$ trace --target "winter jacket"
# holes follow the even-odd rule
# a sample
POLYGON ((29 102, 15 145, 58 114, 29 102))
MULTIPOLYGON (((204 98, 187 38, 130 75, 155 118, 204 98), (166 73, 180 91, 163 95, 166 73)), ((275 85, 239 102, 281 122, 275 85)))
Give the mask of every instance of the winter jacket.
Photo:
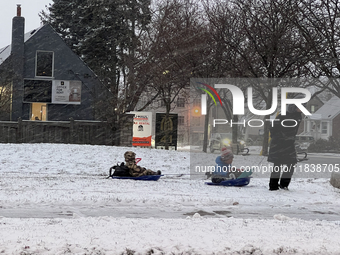
POLYGON ((215 161, 216 162, 215 171, 213 174, 213 176, 219 176, 228 178, 229 176, 230 171, 232 170, 232 166, 231 164, 227 164, 222 161, 221 156, 218 156, 215 161))
POLYGON ((287 112, 286 116, 281 115, 281 114, 276 117, 279 121, 274 121, 273 127, 270 128, 270 133, 271 139, 269 153, 268 157, 268 161, 278 164, 296 164, 297 162, 296 152, 295 145, 295 139, 302 117, 301 113, 296 111, 291 112, 287 112), (288 120, 283 123, 286 126, 293 126, 297 123, 296 127, 284 127, 281 122, 284 120, 288 120), (292 119, 290 122, 289 119, 292 119), (297 122, 291 121, 293 120, 297 122))

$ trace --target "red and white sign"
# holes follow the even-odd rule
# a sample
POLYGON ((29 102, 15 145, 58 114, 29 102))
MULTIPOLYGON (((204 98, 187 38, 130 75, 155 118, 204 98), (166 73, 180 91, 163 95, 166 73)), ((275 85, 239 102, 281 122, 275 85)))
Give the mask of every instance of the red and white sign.
POLYGON ((136 115, 134 117, 133 134, 133 138, 132 145, 135 146, 151 146, 152 130, 152 112, 134 112, 132 113, 136 115))

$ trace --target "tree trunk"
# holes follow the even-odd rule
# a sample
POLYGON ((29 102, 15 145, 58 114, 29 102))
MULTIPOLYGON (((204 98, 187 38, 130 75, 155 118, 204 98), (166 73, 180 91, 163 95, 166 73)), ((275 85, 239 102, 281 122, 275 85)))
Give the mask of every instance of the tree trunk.
POLYGON ((166 112, 164 124, 165 134, 165 150, 169 150, 170 138, 170 118, 169 120, 170 108, 171 106, 169 102, 166 102, 166 112))
MULTIPOLYGON (((268 154, 269 132, 269 128, 271 124, 268 120, 267 122, 266 119, 270 119, 270 115, 266 115, 264 118, 264 131, 262 149, 262 155, 267 156, 268 154)), ((270 109, 272 104, 272 86, 269 91, 268 96, 266 102, 266 109, 270 109)))
POLYGON ((269 137, 269 128, 271 124, 270 122, 266 121, 265 120, 265 119, 269 119, 271 117, 268 115, 267 114, 264 118, 264 133, 263 138, 262 151, 262 155, 267 157, 268 153, 269 137))

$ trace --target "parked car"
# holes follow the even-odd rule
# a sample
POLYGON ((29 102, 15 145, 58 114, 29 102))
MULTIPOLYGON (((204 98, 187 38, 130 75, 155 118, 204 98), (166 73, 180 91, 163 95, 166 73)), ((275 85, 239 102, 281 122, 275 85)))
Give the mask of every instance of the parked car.
MULTIPOLYGON (((216 150, 220 151, 223 147, 230 147, 232 143, 232 134, 230 133, 217 133, 211 135, 210 143, 209 147, 211 152, 213 153, 216 150)), ((246 146, 246 143, 242 140, 238 140, 239 151, 243 151, 246 146)))

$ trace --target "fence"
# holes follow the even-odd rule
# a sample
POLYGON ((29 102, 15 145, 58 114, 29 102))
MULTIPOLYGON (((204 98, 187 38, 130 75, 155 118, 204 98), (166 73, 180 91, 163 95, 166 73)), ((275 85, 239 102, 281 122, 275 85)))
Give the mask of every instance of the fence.
POLYGON ((0 143, 58 143, 104 145, 116 145, 131 146, 132 140, 132 123, 129 121, 124 123, 119 131, 113 130, 107 122, 95 121, 79 121, 70 119, 70 121, 31 121, 18 119, 18 122, 12 122, 6 121, 0 122, 0 143))

